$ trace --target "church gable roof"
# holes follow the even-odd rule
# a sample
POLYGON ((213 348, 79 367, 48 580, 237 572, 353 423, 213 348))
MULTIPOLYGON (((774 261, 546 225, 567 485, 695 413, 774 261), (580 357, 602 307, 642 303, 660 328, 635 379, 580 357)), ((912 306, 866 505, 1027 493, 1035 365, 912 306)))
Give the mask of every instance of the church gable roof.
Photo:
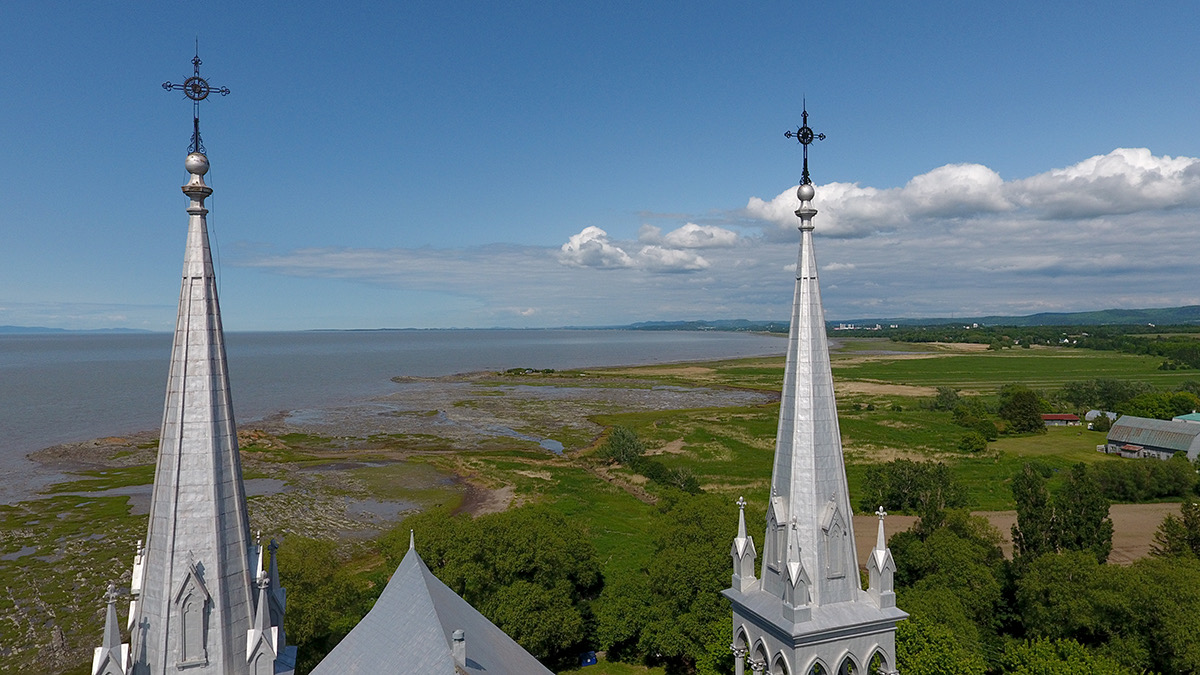
POLYGON ((414 549, 410 549, 373 607, 362 620, 313 671, 312 675, 365 675, 385 672, 408 673, 456 673, 451 639, 456 629, 465 632, 466 662, 465 673, 486 673, 490 675, 551 675, 549 671, 512 639, 434 576, 414 549))

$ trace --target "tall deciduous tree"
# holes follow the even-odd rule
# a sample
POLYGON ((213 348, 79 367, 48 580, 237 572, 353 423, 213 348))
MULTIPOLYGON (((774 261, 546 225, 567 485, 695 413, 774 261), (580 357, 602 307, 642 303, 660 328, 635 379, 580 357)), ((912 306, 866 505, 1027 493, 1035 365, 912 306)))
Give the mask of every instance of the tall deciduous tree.
POLYGON ((1200 503, 1188 501, 1181 505, 1181 513, 1178 517, 1172 514, 1167 515, 1155 533, 1151 554, 1161 557, 1200 557, 1200 503))
POLYGON ((1044 476, 1032 465, 1026 463, 1012 481, 1012 492, 1016 503, 1017 521, 1011 531, 1014 548, 1014 558, 1027 560, 1055 550, 1053 518, 1054 514, 1044 476))
POLYGON ((1084 463, 1077 463, 1072 468, 1065 484, 1054 497, 1054 542, 1059 550, 1090 551, 1101 564, 1106 561, 1112 549, 1113 525, 1109 515, 1110 504, 1094 477, 1084 463))
POLYGON ((1013 526, 1014 557, 1019 561, 1027 561, 1042 554, 1060 551, 1088 551, 1101 563, 1105 562, 1111 550, 1113 528, 1109 513, 1109 503, 1095 477, 1084 464, 1078 463, 1072 467, 1063 487, 1052 498, 1047 490, 1045 477, 1034 465, 1026 464, 1013 480, 1012 489, 1017 508, 1017 524, 1013 526))

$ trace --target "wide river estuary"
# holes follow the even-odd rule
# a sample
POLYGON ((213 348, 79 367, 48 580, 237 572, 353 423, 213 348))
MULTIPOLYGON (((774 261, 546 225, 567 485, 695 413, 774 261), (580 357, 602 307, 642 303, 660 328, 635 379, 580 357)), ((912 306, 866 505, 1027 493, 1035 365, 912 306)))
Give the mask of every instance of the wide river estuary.
MULTIPOLYGON (((604 330, 398 330, 394 331, 326 331, 226 334, 226 345, 236 418, 243 423, 299 408, 320 408, 381 396, 393 390, 392 376, 435 376, 523 367, 561 369, 722 359, 783 353, 784 338, 742 333, 604 330)), ((0 335, 0 504, 25 499, 54 476, 25 457, 30 452, 56 444, 131 433, 160 427, 171 348, 171 334, 50 334, 0 335)))

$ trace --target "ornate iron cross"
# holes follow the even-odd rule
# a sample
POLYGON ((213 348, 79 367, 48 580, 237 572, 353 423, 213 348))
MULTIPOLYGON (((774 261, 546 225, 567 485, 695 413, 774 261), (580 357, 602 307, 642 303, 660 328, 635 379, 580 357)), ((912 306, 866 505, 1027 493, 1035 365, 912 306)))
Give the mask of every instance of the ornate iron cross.
POLYGON ((816 140, 823 140, 826 138, 825 134, 814 134, 813 130, 807 124, 808 115, 805 104, 802 113, 802 125, 795 131, 790 130, 784 133, 786 138, 796 138, 803 147, 803 170, 802 174, 801 185, 811 184, 807 161, 808 146, 816 140))
POLYGON ((199 103, 204 100, 212 93, 217 93, 224 97, 231 92, 227 87, 213 88, 206 79, 200 76, 200 66, 202 62, 198 55, 198 47, 197 53, 192 61, 194 68, 194 74, 182 83, 163 82, 162 87, 167 91, 178 90, 183 91, 186 97, 193 102, 194 124, 194 131, 189 148, 189 153, 205 153, 199 130, 199 103))

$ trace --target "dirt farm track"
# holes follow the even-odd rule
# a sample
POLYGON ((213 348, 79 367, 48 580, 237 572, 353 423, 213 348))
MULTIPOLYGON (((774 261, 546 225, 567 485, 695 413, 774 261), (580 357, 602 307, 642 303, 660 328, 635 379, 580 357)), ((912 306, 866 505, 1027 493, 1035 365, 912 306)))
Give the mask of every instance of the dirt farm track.
MULTIPOLYGON (((1169 514, 1179 515, 1181 506, 1177 503, 1152 503, 1148 504, 1113 504, 1109 510, 1114 527, 1113 548, 1108 561, 1115 564, 1128 564, 1149 554, 1153 541, 1154 534, 1162 520, 1169 514)), ((873 516, 855 515, 854 522, 856 545, 861 564, 865 566, 867 557, 874 546, 877 529, 877 519, 873 516)), ((1002 547, 1006 556, 1012 556, 1011 528, 1016 522, 1016 511, 975 512, 987 518, 991 524, 999 529, 1003 538, 1002 547)), ((886 518, 886 527, 888 534, 907 529, 915 523, 917 517, 896 515, 886 518)))

